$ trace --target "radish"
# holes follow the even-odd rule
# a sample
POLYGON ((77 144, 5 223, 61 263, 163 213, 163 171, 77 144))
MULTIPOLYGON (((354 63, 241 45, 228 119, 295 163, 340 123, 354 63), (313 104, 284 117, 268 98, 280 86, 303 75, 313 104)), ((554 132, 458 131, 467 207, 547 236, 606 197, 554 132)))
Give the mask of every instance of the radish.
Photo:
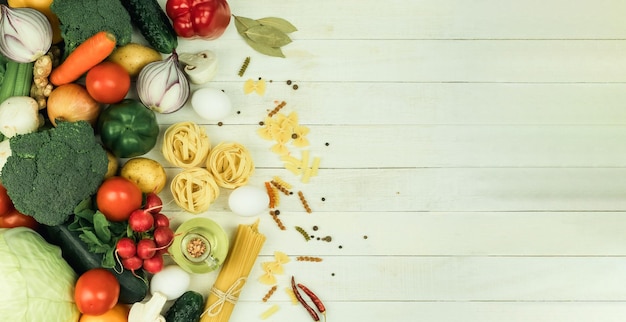
POLYGON ((154 240, 156 244, 159 248, 169 246, 174 237, 174 233, 173 232, 169 227, 158 227, 154 230, 153 237, 154 235, 154 240))
POLYGON ((147 212, 154 214, 159 213, 162 209, 162 200, 156 193, 152 192, 146 195, 146 202, 144 208, 147 212))
POLYGON ((134 273, 134 272, 142 267, 143 261, 143 260, 136 256, 133 256, 128 258, 122 259, 122 264, 124 268, 129 270, 134 273))
POLYGON ((144 260, 150 258, 154 256, 157 249, 156 250, 156 245, 154 240, 146 238, 144 238, 137 243, 137 255, 139 258, 144 260))
POLYGON ((143 263, 143 269, 149 273, 154 274, 155 274, 159 272, 163 269, 164 264, 163 257, 161 256, 154 256, 152 257, 144 260, 143 263))
POLYGON ((153 215, 154 219, 154 226, 157 227, 169 227, 170 223, 169 218, 163 214, 161 213, 157 213, 153 215))
POLYGON ((136 255, 136 247, 135 243, 131 238, 125 237, 120 239, 119 239, 116 245, 116 251, 119 256, 123 259, 126 259, 136 255))
POLYGON ((128 224, 133 231, 141 233, 149 230, 153 228, 154 222, 154 218, 152 214, 145 210, 141 209, 135 209, 130 215, 128 220, 128 224))

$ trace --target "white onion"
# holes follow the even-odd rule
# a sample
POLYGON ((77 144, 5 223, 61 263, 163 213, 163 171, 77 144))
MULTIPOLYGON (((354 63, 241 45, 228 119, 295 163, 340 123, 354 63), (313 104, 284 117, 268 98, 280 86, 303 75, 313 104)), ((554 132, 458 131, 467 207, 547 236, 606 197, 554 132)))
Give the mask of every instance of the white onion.
POLYGON ((0 53, 14 61, 24 63, 32 62, 41 56, 47 53, 51 46, 52 42, 52 29, 48 20, 44 14, 35 9, 29 8, 10 8, 5 5, 0 5, 0 53))
POLYGON ((188 81, 180 67, 178 61, 177 54, 173 53, 170 57, 164 60, 150 63, 141 69, 137 79, 137 90, 139 98, 143 104, 153 111, 166 114, 174 112, 183 107, 190 95, 190 86, 188 81))

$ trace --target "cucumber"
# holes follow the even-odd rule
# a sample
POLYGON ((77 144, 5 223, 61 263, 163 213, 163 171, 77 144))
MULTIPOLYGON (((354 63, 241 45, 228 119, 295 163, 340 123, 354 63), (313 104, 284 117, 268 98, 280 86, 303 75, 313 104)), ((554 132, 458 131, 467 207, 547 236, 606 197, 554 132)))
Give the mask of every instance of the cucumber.
POLYGON ((136 26, 149 44, 159 52, 167 54, 172 53, 178 44, 177 40, 177 35, 168 17, 156 0, 124 0, 122 3, 130 15, 132 23, 136 26))
POLYGON ((199 321, 204 308, 204 301, 202 295, 199 293, 191 290, 186 292, 177 299, 175 301, 166 313, 165 318, 167 322, 195 322, 199 321))
MULTIPOLYGON (((89 251, 87 246, 79 237, 79 232, 70 231, 66 225, 62 224, 55 226, 45 226, 44 230, 42 234, 48 242, 60 247, 62 251, 62 256, 79 276, 88 270, 101 267, 101 255, 96 254, 89 251)), ((141 279, 135 276, 129 270, 124 270, 121 274, 112 269, 109 269, 115 276, 119 282, 120 288, 119 302, 125 304, 131 304, 142 301, 148 295, 148 284, 141 279)))

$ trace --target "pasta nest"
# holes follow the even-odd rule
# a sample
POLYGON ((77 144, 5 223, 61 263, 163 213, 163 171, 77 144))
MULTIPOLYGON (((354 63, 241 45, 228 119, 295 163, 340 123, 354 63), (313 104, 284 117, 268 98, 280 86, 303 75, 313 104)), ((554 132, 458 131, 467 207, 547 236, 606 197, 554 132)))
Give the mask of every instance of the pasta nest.
POLYGON ((208 136, 203 128, 194 122, 188 121, 173 124, 165 131, 162 148, 162 152, 165 158, 173 165, 183 168, 190 168, 200 166, 206 159, 209 154, 211 148, 211 144, 208 136))
POLYGON ((175 202, 182 208, 191 213, 196 214, 206 211, 209 207, 219 195, 220 191, 218 185, 209 171, 204 168, 196 167, 186 169, 175 176, 172 180, 170 188, 175 202))
POLYGON ((249 179, 254 172, 255 167, 251 156, 248 150, 242 145, 238 143, 220 143, 212 149, 207 160, 207 169, 209 169, 218 185, 225 188, 232 189, 242 186, 248 183, 249 179))

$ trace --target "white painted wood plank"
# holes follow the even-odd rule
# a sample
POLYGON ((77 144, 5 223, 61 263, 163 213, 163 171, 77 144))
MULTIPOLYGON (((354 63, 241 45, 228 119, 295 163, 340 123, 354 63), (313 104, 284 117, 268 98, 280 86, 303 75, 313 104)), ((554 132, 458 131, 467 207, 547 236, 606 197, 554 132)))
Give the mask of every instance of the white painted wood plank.
MULTIPOLYGON (((559 39, 623 39, 624 22, 620 13, 626 11, 626 7, 623 2, 616 0, 589 1, 579 0, 570 1, 562 0, 552 0, 546 1, 534 0, 525 2, 488 0, 466 2, 451 0, 432 1, 424 0, 413 0, 409 3, 401 0, 391 0, 384 3, 369 3, 346 1, 338 2, 329 0, 313 2, 277 2, 268 0, 241 3, 237 2, 230 3, 233 14, 253 18, 259 18, 269 16, 278 16, 288 19, 298 27, 299 31, 292 35, 297 39, 559 39)), ((230 38, 239 37, 232 23, 223 37, 230 38)), ((163 5, 166 0, 159 0, 163 5)))
MULTIPOLYGON (((304 192, 313 210, 323 212, 351 212, 356 211, 379 212, 418 211, 462 212, 489 211, 623 211, 626 207, 626 168, 415 168, 411 169, 370 169, 366 171, 347 169, 321 169, 318 176, 312 178, 309 184, 295 186, 304 192)), ((287 170, 273 169, 257 169, 249 184, 261 185, 274 176, 279 176, 290 182, 298 183, 287 170)), ((210 206, 209 211, 226 211, 229 189, 222 189, 219 198, 210 206)), ((302 211, 302 206, 295 202, 282 205, 284 211, 302 211)), ((168 201, 172 198, 168 188, 161 192, 162 198, 168 201)), ((167 172, 170 179, 178 170, 170 167, 167 172)), ((172 203, 166 210, 177 209, 172 203)))
MULTIPOLYGON (((624 302, 497 302, 388 302, 327 302, 329 320, 350 321, 383 321, 406 322, 424 321, 433 322, 500 322, 504 321, 515 322, 553 322, 557 321, 580 322, 622 322, 626 310, 624 302)), ((286 303, 269 303, 265 304, 240 301, 233 313, 231 321, 255 321, 259 319, 259 314, 274 304, 278 304, 281 309, 267 321, 286 321, 296 319, 305 321, 309 318, 303 308, 286 303)))
MULTIPOLYGON (((287 145, 293 156, 299 158, 302 150, 307 150, 323 159, 323 167, 331 168, 424 167, 623 167, 626 163, 626 127, 618 125, 567 126, 557 125, 526 126, 522 125, 482 125, 460 126, 453 125, 419 126, 415 125, 353 126, 330 127, 313 125, 307 137, 311 144, 304 149, 287 145), (403 157, 408 151, 412 156, 403 157)), ((280 156, 270 151, 275 142, 263 139, 255 132, 262 127, 257 124, 245 126, 234 125, 212 126, 203 126, 213 146, 223 142, 239 142, 248 148, 257 167, 284 167, 280 156)), ((157 149, 145 155, 166 165, 170 165, 160 151, 162 136, 157 143, 157 149)), ((169 125, 161 125, 162 134, 169 125)))
MULTIPOLYGON (((338 256, 326 258, 322 263, 290 262, 284 265, 284 275, 275 274, 277 285, 281 290, 288 286, 292 275, 315 290, 321 298, 327 301, 355 302, 368 301, 621 301, 626 301, 626 295, 622 286, 626 281, 626 277, 622 272, 626 264, 626 257, 461 257, 338 256)), ((270 287, 257 280, 263 273, 261 262, 272 261, 274 257, 260 256, 249 275, 244 291, 239 295, 242 301, 259 301, 270 287)), ((192 288, 198 290, 209 289, 215 278, 216 272, 193 276, 192 288)), ((283 292, 277 292, 274 299, 288 301, 289 297, 283 292)))
MULTIPOLYGON (((296 92, 283 81, 267 82, 267 95, 242 95, 242 89, 245 78, 226 82, 211 82, 207 86, 225 90, 233 104, 233 113, 221 121, 225 124, 256 124, 276 105, 275 101, 286 101, 284 112, 297 111, 301 122, 311 125, 339 124, 344 125, 402 125, 451 125, 472 124, 479 125, 502 124, 540 124, 544 125, 593 124, 601 125, 624 124, 626 119, 626 110, 623 105, 626 100, 626 86, 622 84, 539 84, 464 83, 330 82, 294 81, 300 86, 296 92)), ((170 124, 181 121, 198 119, 196 113, 188 105, 174 114, 156 116, 161 124, 170 124)), ((208 124, 217 124, 217 122, 202 121, 208 124)))
MULTIPOLYGON (((626 234, 622 233, 626 217, 625 212, 317 212, 311 213, 282 211, 280 217, 287 230, 280 230, 268 214, 263 213, 254 218, 246 219, 227 212, 215 211, 200 215, 212 219, 222 226, 229 235, 233 235, 238 224, 260 220, 259 230, 268 237, 261 254, 269 257, 277 250, 296 256, 377 256, 512 256, 626 256, 626 234), (315 237, 308 242, 295 229, 298 225, 315 237), (333 239, 328 242, 322 239, 328 235, 333 239)), ((173 228, 179 226, 183 221, 198 216, 170 211, 165 213, 171 218, 173 228)))
MULTIPOLYGON (((550 41, 528 40, 477 41, 383 40, 302 40, 294 42, 283 48, 287 59, 262 57, 251 50, 242 49, 241 40, 220 39, 208 49, 215 50, 221 65, 215 80, 224 81, 240 80, 237 73, 245 56, 251 56, 257 75, 269 80, 282 81, 290 79, 311 81, 404 82, 564 82, 568 83, 589 82, 626 82, 626 60, 623 54, 626 49, 626 40, 550 41)), ((179 43, 178 52, 198 51, 198 43, 183 39, 179 43)))

